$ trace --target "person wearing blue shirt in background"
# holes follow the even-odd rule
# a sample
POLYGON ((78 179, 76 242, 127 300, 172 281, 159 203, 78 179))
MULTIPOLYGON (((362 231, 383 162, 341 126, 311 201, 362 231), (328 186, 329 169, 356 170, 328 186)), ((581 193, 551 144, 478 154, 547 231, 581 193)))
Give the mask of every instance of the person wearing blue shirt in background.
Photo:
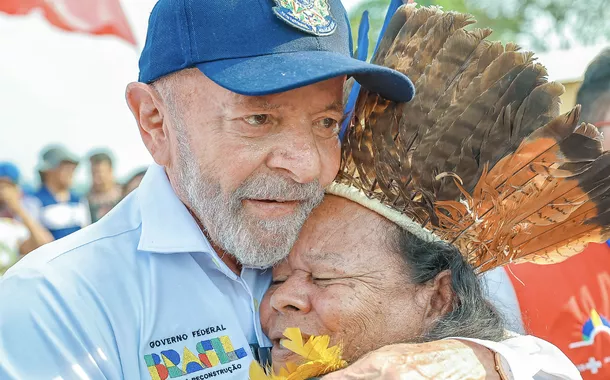
POLYGON ((41 246, 53 240, 51 235, 32 215, 31 198, 23 193, 20 184, 20 173, 17 167, 11 162, 0 162, 0 275, 24 255, 41 246))
POLYGON ((34 196, 38 201, 38 209, 36 217, 45 228, 49 230, 55 239, 59 239, 77 231, 90 223, 90 214, 86 203, 81 201, 81 197, 70 190, 73 182, 74 171, 79 163, 79 159, 65 148, 61 146, 50 146, 43 150, 38 168, 41 178, 41 186, 34 196))

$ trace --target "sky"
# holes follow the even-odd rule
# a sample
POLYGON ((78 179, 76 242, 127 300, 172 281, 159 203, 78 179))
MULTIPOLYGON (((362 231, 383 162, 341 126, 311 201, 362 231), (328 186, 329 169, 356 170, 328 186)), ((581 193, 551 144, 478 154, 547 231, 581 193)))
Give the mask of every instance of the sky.
MULTIPOLYGON (((0 161, 10 160, 20 167, 24 179, 28 181, 34 178, 40 150, 49 143, 61 143, 78 155, 85 156, 93 149, 109 147, 114 153, 118 178, 124 178, 137 168, 153 162, 140 139, 136 124, 124 100, 125 85, 137 79, 139 55, 145 39, 148 17, 157 0, 123 0, 123 7, 138 41, 137 48, 115 37, 109 36, 92 36, 61 31, 50 25, 37 13, 21 17, 11 16, 0 13, 0 161)), ((87 165, 80 165, 77 174, 77 182, 87 181, 87 165)), ((348 9, 360 0, 343 0, 348 9)))
MULTIPOLYGON (((0 14, 0 161, 9 160, 17 163, 27 181, 33 180, 40 150, 49 143, 61 143, 78 155, 85 156, 94 148, 111 148, 116 160, 116 171, 119 178, 124 178, 136 169, 152 162, 140 139, 136 124, 124 100, 125 84, 137 79, 139 53, 145 39, 148 16, 156 0, 123 0, 123 7, 138 41, 137 48, 113 36, 92 36, 61 31, 50 25, 37 13, 21 17, 0 14)), ((572 64, 569 75, 582 72, 595 53, 587 54, 570 54, 581 59, 568 61, 572 64)), ((556 72, 568 66, 560 55, 545 61, 559 67, 548 71, 556 72)), ((87 164, 78 168, 77 182, 87 182, 87 164)), ((361 0, 342 0, 348 10, 361 0)))

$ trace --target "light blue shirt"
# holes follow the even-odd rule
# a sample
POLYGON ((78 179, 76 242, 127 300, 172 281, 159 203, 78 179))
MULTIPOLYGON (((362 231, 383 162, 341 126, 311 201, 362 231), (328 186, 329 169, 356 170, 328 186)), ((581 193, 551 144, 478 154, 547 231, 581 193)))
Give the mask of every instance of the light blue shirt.
POLYGON ((258 315, 258 305, 271 280, 270 271, 244 268, 238 277, 219 259, 194 219, 175 194, 162 167, 154 165, 149 169, 139 188, 100 221, 65 238, 47 245, 28 255, 6 273, 0 283, 0 379, 51 379, 56 380, 81 379, 162 379, 201 380, 214 377, 220 379, 246 379, 252 356, 249 344, 271 345, 262 332, 258 315))

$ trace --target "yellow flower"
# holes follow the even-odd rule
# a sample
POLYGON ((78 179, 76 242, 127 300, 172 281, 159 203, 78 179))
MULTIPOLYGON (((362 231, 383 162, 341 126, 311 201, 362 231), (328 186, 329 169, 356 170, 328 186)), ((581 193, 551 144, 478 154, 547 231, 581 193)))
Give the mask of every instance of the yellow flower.
POLYGON ((313 377, 321 376, 345 367, 348 363, 341 359, 342 350, 339 345, 329 347, 330 341, 330 337, 326 336, 311 336, 306 343, 303 343, 302 335, 299 328, 287 328, 283 335, 288 339, 284 339, 280 342, 283 347, 290 350, 303 358, 304 363, 300 365, 289 363, 276 374, 269 368, 265 371, 256 361, 251 363, 249 375, 250 380, 306 380, 313 377))

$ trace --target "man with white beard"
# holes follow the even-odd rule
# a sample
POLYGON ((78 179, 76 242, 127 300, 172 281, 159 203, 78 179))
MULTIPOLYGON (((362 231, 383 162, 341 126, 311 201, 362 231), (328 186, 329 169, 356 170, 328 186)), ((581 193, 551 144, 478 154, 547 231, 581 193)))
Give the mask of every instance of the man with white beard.
MULTIPOLYGON (((351 59, 347 18, 339 0, 296 1, 160 0, 151 14, 146 45, 141 57, 139 82, 127 85, 126 97, 144 143, 155 161, 138 188, 95 225, 33 252, 9 271, 0 284, 0 379, 206 379, 210 377, 245 379, 257 348, 271 345, 260 329, 258 305, 271 280, 269 267, 287 256, 307 216, 323 197, 323 189, 337 174, 340 158, 338 127, 343 116, 343 88, 347 75, 353 76, 364 87, 394 101, 410 101, 414 86, 403 73, 351 59), (288 3, 303 5, 312 17, 296 18, 288 3)), ((489 349, 472 344, 487 369, 498 365, 489 349)), ((370 365, 386 365, 378 360, 370 365)))

